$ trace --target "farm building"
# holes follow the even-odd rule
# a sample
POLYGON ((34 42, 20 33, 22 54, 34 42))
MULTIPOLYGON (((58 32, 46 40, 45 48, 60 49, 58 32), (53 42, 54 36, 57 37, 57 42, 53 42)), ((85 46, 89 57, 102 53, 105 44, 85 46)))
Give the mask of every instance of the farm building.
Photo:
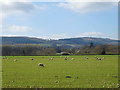
POLYGON ((70 53, 66 52, 61 52, 61 55, 70 55, 70 53))

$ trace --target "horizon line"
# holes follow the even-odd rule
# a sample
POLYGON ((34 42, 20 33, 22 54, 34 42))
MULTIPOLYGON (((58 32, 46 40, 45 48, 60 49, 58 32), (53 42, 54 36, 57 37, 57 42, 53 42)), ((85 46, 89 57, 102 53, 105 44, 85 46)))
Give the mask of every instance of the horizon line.
POLYGON ((24 36, 20 35, 0 35, 0 37, 23 37, 36 38, 48 40, 55 40, 64 39, 77 38, 97 38, 108 39, 115 40, 119 40, 119 38, 115 39, 116 38, 105 37, 101 37, 89 36, 83 36, 75 37, 71 37, 59 38, 47 38, 34 36, 26 36, 22 35, 24 36))

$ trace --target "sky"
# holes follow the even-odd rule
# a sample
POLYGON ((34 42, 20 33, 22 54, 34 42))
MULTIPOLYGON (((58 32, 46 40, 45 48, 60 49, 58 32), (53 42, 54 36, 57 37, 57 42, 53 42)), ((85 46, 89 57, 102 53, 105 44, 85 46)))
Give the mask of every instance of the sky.
POLYGON ((117 3, 113 2, 72 2, 69 1, 65 2, 11 2, 7 3, 5 2, 1 4, 2 9, 0 12, 0 21, 1 19, 2 23, 0 26, 1 29, 2 27, 2 36, 26 36, 42 38, 47 39, 56 39, 67 38, 86 37, 90 37, 105 38, 118 39, 118 8, 117 3))

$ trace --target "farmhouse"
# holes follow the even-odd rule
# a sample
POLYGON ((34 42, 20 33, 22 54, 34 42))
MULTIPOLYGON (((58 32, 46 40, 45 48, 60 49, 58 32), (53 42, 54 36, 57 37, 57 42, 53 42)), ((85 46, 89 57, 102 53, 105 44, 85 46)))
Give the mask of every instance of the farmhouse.
POLYGON ((70 55, 70 53, 66 52, 61 52, 61 55, 70 55))

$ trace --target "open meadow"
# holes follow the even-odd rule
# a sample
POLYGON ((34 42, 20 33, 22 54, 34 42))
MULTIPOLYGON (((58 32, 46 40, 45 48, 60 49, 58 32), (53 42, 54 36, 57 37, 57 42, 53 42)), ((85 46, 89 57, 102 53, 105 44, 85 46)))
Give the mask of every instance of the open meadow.
POLYGON ((119 87, 118 80, 118 55, 82 55, 80 56, 67 56, 67 57, 66 61, 65 58, 66 56, 7 56, 7 58, 2 59, 2 81, 3 79, 2 86, 4 88, 115 88, 119 87), (45 66, 40 66, 37 64, 41 63, 45 66))

